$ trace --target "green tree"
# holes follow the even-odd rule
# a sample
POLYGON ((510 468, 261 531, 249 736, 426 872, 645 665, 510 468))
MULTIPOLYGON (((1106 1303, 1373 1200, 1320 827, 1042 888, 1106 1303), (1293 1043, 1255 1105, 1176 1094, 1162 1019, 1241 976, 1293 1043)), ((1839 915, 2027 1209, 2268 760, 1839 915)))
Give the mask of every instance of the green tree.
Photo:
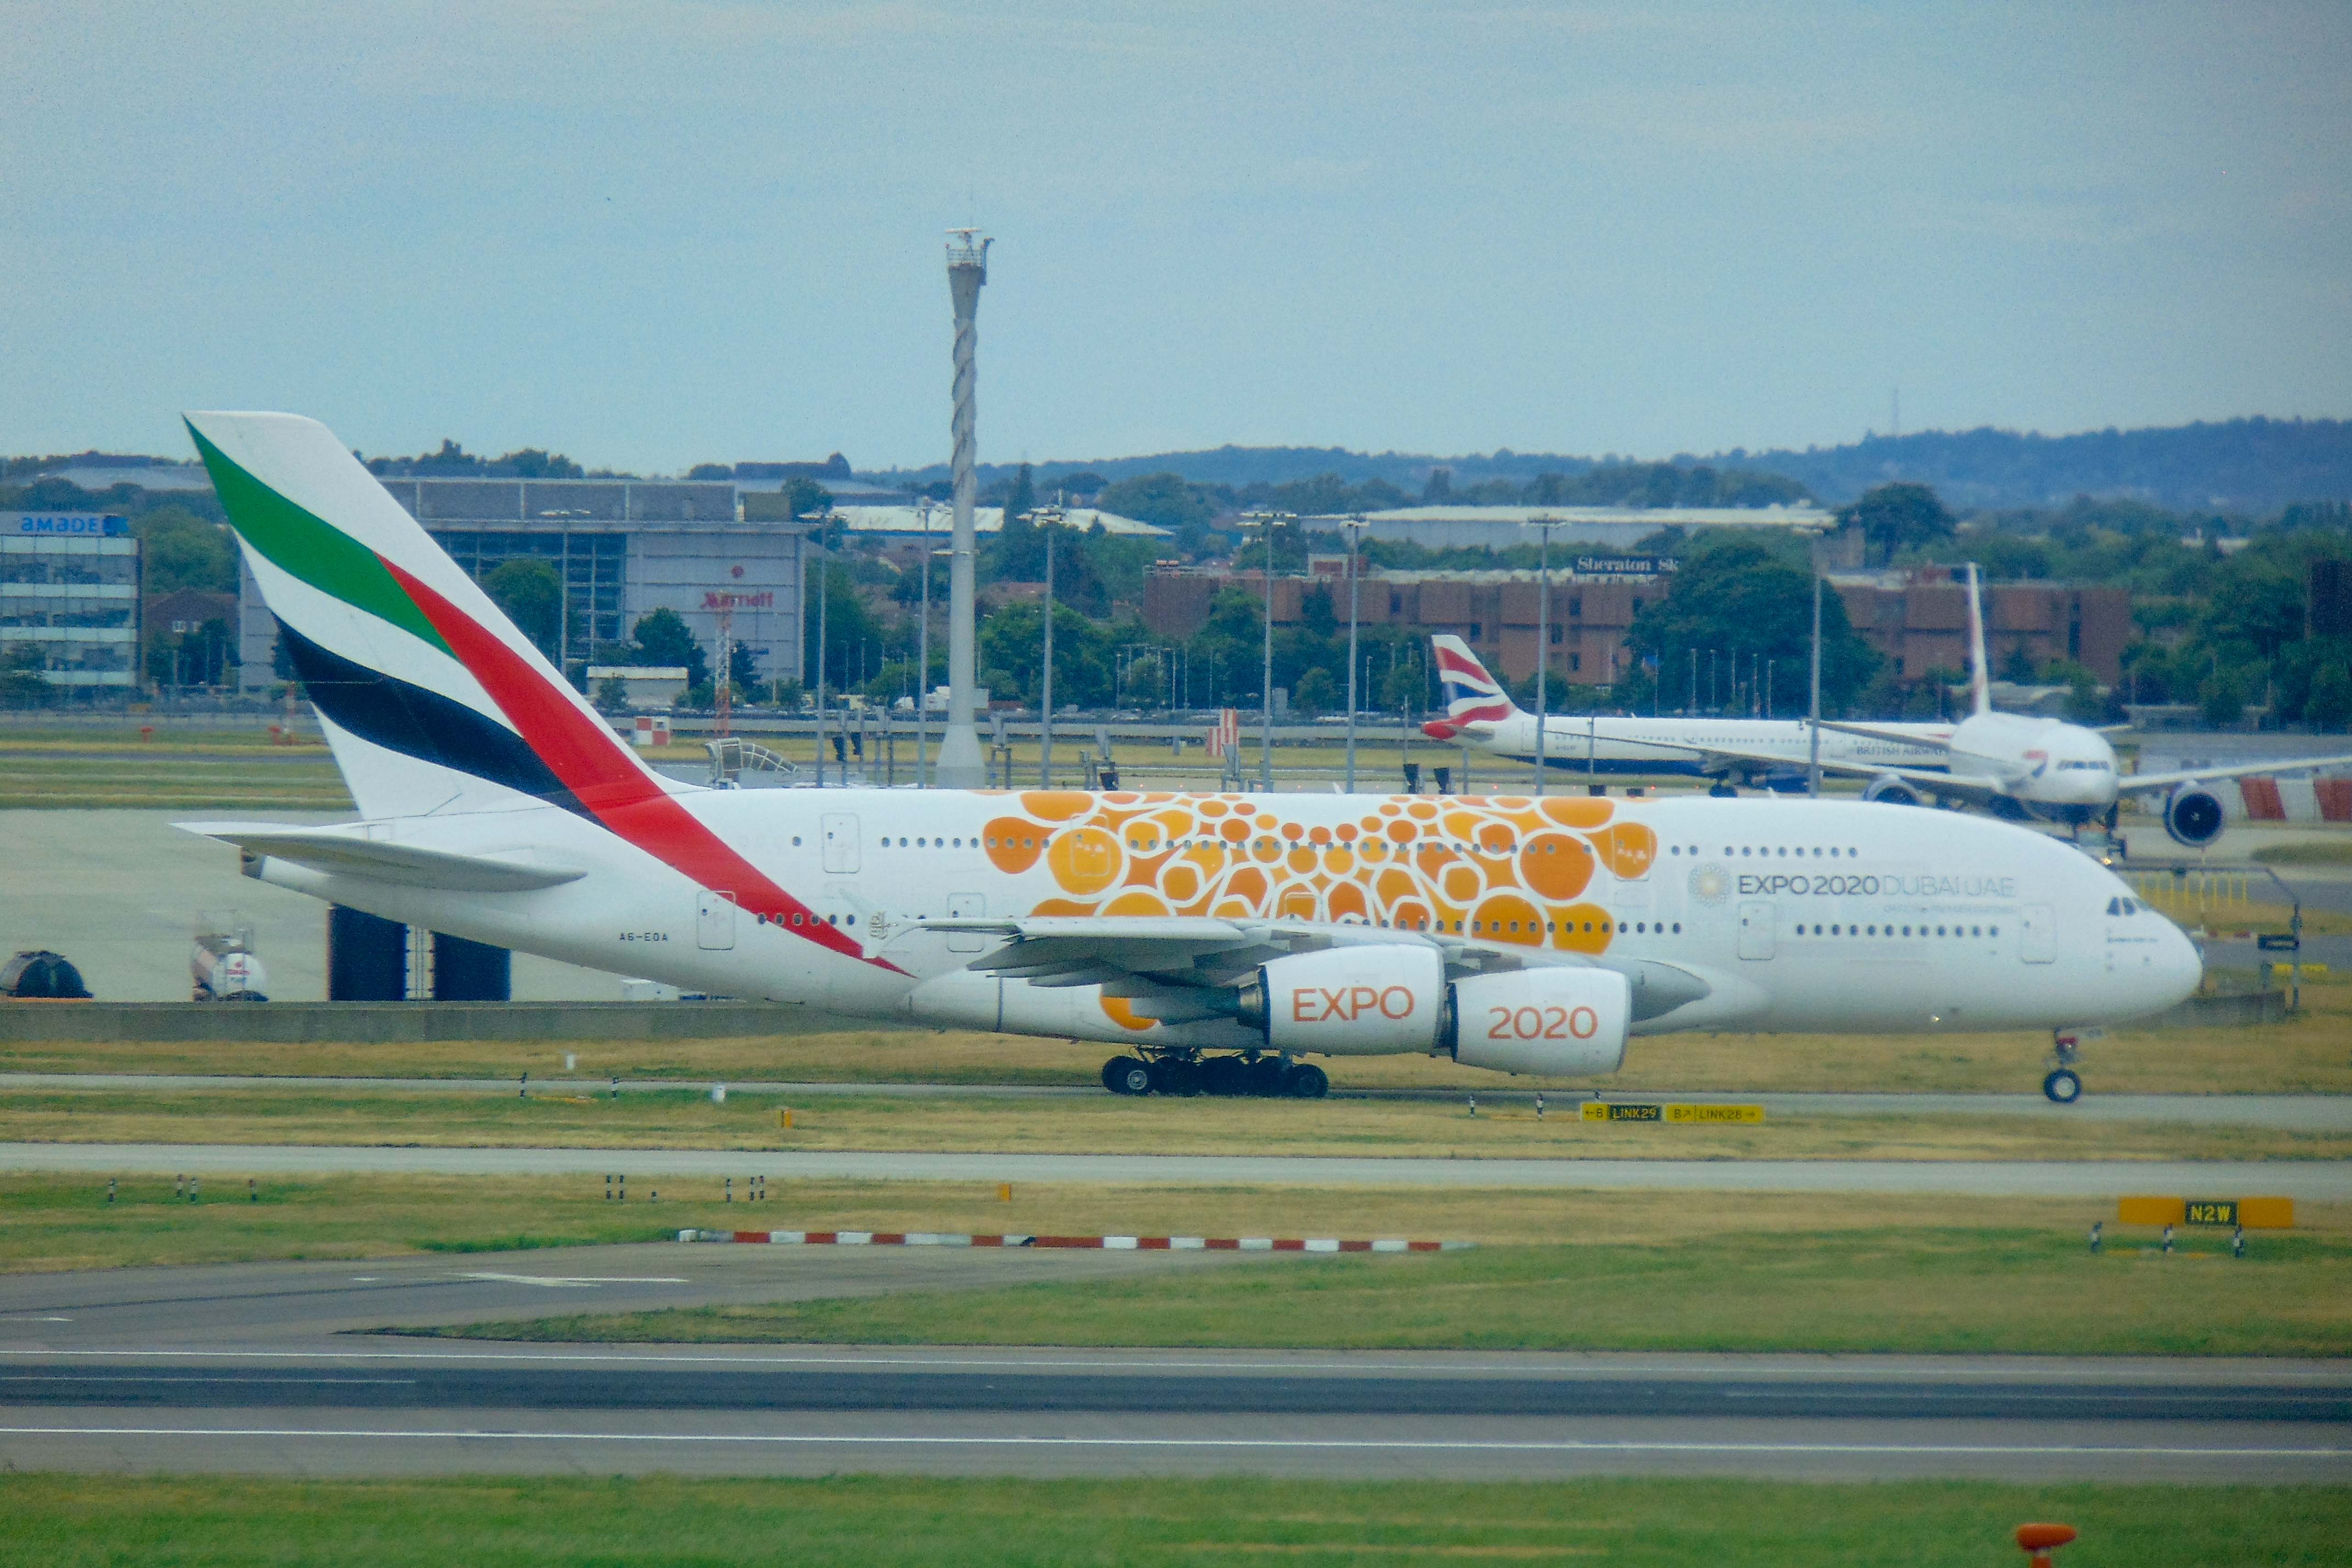
POLYGON ((2021 641, 2013 646, 2009 656, 2000 666, 2000 676, 2002 680, 2022 685, 2034 684, 2036 677, 2035 666, 2025 643, 2021 641))
POLYGON ((2315 672, 2304 705, 2304 718, 2315 727, 2337 734, 2352 727, 2352 673, 2341 663, 2331 663, 2315 672))
POLYGON ((542 653, 552 658, 560 643, 563 611, 563 586, 555 568, 545 560, 532 557, 516 557, 501 562, 484 576, 481 586, 493 601, 542 653))
MULTIPOLYGON (((1035 703, 1042 697, 1044 615, 1042 602, 1005 605, 988 617, 976 634, 978 662, 991 672, 991 696, 1035 703)), ((1121 632, 1066 604, 1056 604, 1055 616, 1054 694, 1056 707, 1105 706, 1110 699, 1113 684, 1112 654, 1121 632)))
POLYGON ((1841 526, 1859 526, 1883 562, 1890 563, 1902 549, 1923 547, 1952 537, 1957 523, 1932 489, 1923 485, 1898 482, 1874 487, 1836 515, 1841 526))
POLYGON ((1292 691, 1291 705, 1294 711, 1305 716, 1312 717, 1342 707, 1344 700, 1344 687, 1327 667, 1317 665, 1305 671, 1298 678, 1292 691))
POLYGON ((23 708, 46 706, 53 694, 44 674, 45 656, 40 646, 24 642, 0 645, 0 707, 23 708))
MULTIPOLYGON (((1628 640, 1639 655, 1660 661, 1666 692, 1675 693, 1691 650, 1717 650, 1744 661, 1759 657, 1775 662, 1775 706, 1787 708, 1787 699, 1805 691, 1810 661, 1812 583, 1809 573, 1762 541, 1736 536, 1711 539, 1686 558, 1663 598, 1643 607, 1636 615, 1628 640)), ((1832 590, 1822 599, 1822 691, 1825 708, 1843 712, 1860 695, 1880 664, 1879 655, 1850 625, 1841 596, 1832 590)))
MULTIPOLYGON (((812 595, 804 629, 803 668, 813 672, 819 666, 818 632, 824 632, 824 673, 828 697, 860 687, 877 663, 885 662, 875 655, 902 649, 908 639, 886 627, 874 614, 857 588, 851 565, 837 559, 820 567, 815 580, 823 596, 821 618, 819 601, 812 595), (866 669, 860 671, 861 650, 866 669)), ((940 596, 941 584, 934 580, 935 605, 940 596)))
POLYGON ((1172 473, 1161 473, 1124 480, 1106 486, 1096 498, 1096 506, 1102 510, 1180 532, 1206 527, 1217 516, 1218 507, 1206 492, 1172 473))
POLYGON ((630 663, 641 666, 686 668, 688 687, 708 686, 710 670, 707 653, 676 610, 662 606, 639 620, 633 628, 630 663))
POLYGON ((1032 465, 1025 461, 1019 465, 1003 503, 1004 518, 1009 523, 1014 517, 1034 511, 1037 505, 1032 465))
POLYGON ((182 507, 167 506, 146 513, 131 522, 131 530, 142 542, 145 592, 152 594, 188 589, 233 593, 237 588, 236 559, 232 537, 225 526, 200 518, 182 507))
MULTIPOLYGON (((509 471, 519 477, 529 479, 556 479, 583 477, 583 471, 581 465, 561 454, 551 454, 542 449, 525 448, 510 452, 495 460, 494 466, 509 471)), ((719 477, 732 476, 730 470, 719 477)))

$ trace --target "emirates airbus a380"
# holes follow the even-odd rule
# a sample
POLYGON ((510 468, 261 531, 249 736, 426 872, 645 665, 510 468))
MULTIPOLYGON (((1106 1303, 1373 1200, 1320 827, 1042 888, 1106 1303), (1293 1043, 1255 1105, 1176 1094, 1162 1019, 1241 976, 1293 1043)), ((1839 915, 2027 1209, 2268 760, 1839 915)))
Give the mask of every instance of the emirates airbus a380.
MULTIPOLYGON (((283 413, 194 413, 187 423, 361 814, 332 827, 205 821, 183 826, 239 847, 247 875, 413 925, 694 990, 803 1005, 832 1014, 1113 1043, 1103 1082, 1115 1092, 1323 1093, 1327 1075, 1299 1057, 1429 1052, 1502 1072, 1585 1076, 1616 1070, 1629 1036, 1677 1030, 1916 1032, 2087 1026, 2157 1011, 2191 993, 2201 973, 2195 946, 2109 872, 2059 842, 2008 825, 1856 802, 1210 794, 704 789, 654 774, 323 425, 283 413)), ((2049 1092, 2071 1099, 2080 1084, 2062 1061, 2049 1092)))

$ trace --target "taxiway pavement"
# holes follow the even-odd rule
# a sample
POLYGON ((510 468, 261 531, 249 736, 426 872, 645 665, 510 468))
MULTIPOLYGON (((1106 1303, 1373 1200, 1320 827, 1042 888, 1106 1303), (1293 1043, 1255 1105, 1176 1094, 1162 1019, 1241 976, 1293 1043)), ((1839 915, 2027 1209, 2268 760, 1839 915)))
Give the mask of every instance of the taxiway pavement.
MULTIPOLYGON (((2352 1131, 2352 1094, 2092 1094, 2065 1106, 2035 1093, 1944 1092, 1753 1092, 1625 1088, 1597 1094, 1584 1090, 1546 1092, 1549 1107, 1567 1115, 1586 1099, 1761 1104, 1769 1115, 1956 1115, 2154 1123, 2324 1132, 2352 1131)), ((0 1072, 0 1091, 152 1092, 215 1090, 501 1095, 707 1092, 721 1082, 729 1092, 776 1097, 1080 1099, 1101 1097, 1099 1087, 996 1083, 867 1082, 553 1077, 520 1079, 198 1074, 0 1072)), ((1497 1083, 1486 1086, 1333 1089, 1332 1098, 1459 1103, 1469 1094, 1494 1107, 1531 1103, 1535 1091, 1497 1083)))
POLYGON ((2221 1197, 2257 1195, 2326 1202, 2352 1200, 2352 1161, 2099 1161, 2057 1162, 1357 1157, 972 1153, 711 1151, 645 1149, 0 1143, 0 1171, 106 1174, 297 1175, 369 1174, 680 1176, 1046 1183, 1748 1191, 2106 1198, 2147 1193, 2221 1197))
POLYGON ((595 1310, 1101 1278, 1193 1267, 1318 1268, 1303 1257, 879 1252, 650 1245, 347 1263, 279 1263, 0 1278, 0 1463, 16 1468, 344 1475, 667 1471, 801 1475, 856 1470, 1055 1475, 1252 1472, 1359 1477, 1551 1477, 1600 1472, 2176 1479, 2191 1483, 2352 1479, 2352 1370, 2340 1363, 2027 1358, 1214 1352, 908 1347, 572 1345, 422 1340, 350 1331, 595 1310))

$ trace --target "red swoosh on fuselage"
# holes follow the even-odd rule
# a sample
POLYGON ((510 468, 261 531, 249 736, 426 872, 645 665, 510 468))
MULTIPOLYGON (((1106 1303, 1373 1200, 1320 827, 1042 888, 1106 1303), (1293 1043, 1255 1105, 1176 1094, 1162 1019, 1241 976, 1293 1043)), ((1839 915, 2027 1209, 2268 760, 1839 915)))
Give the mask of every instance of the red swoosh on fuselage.
POLYGON ((867 961, 856 941, 820 917, 752 865, 653 782, 635 759, 618 752, 616 742, 493 633, 394 562, 383 563, 535 752, 606 829, 710 891, 725 891, 740 907, 776 922, 782 928, 845 956, 867 961), (794 914, 809 924, 792 925, 794 914))

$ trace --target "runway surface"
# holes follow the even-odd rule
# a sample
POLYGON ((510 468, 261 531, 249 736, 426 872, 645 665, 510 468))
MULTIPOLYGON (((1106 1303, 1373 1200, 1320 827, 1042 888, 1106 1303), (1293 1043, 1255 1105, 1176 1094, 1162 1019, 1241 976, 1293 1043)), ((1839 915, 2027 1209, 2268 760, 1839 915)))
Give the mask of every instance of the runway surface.
POLYGON ((2208 1162, 2168 1161, 1979 1162, 1402 1158, 749 1151, 0 1143, 0 1171, 115 1174, 336 1175, 348 1174, 661 1176, 1047 1183, 1749 1191, 2091 1197, 2154 1193, 2204 1197, 2280 1196, 2305 1201, 2352 1200, 2352 1161, 2208 1162))
MULTIPOLYGON (((1762 1104, 1769 1115, 1968 1115, 2242 1126, 2305 1131, 2352 1131, 2352 1094, 2090 1094, 2070 1105, 2058 1105, 2038 1093, 1921 1092, 1768 1092, 1622 1089, 1596 1095, 1587 1090, 1550 1092, 1547 1104, 1565 1114, 1587 1098, 1762 1104)), ((634 1080, 558 1077, 520 1079, 26 1072, 0 1074, 0 1091, 152 1092, 204 1089, 516 1095, 520 1093, 589 1094, 708 1092, 719 1080, 634 1080)), ((788 1097, 1090 1099, 1104 1094, 1098 1087, 1009 1084, 811 1082, 723 1080, 729 1092, 788 1097)), ((1506 1107, 1531 1103, 1534 1091, 1497 1084, 1492 1087, 1333 1089, 1331 1098, 1459 1103, 1475 1093, 1481 1104, 1506 1107)))
POLYGON ((638 1246, 348 1263, 280 1263, 0 1279, 0 1464, 22 1468, 332 1474, 900 1471, 1054 1475, 1253 1472, 1363 1477, 1554 1477, 1594 1472, 2177 1479, 2191 1483, 2352 1479, 2352 1368, 2335 1363, 1918 1357, 1374 1354, 1020 1349, 542 1345, 395 1338, 349 1330, 622 1308, 1126 1276, 1178 1267, 1318 1268, 1313 1259, 1006 1253, 992 1256, 638 1246))

